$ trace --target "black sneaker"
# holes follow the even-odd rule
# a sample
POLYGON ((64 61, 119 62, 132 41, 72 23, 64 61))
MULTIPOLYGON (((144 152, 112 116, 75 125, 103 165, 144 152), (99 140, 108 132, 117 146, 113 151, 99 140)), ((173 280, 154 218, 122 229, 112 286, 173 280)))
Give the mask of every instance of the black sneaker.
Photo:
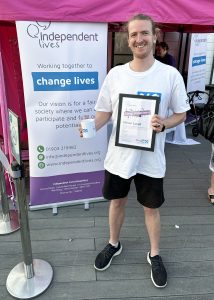
POLYGON ((148 252, 147 256, 147 260, 148 262, 151 266, 151 279, 154 285, 158 288, 162 288, 166 287, 167 283, 167 273, 162 261, 162 258, 158 255, 157 255, 153 257, 150 256, 150 252, 148 252))
POLYGON ((118 255, 122 252, 122 246, 119 241, 118 246, 119 247, 115 247, 110 244, 107 245, 97 256, 95 260, 94 268, 99 271, 103 271, 107 269, 110 265, 113 258, 114 257, 118 255))

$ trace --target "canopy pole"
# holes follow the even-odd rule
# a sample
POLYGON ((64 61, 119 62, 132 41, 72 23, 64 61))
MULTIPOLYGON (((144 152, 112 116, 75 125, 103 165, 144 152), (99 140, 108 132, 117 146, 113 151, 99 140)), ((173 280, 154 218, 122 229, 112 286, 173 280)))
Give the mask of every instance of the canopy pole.
POLYGON ((214 55, 213 58, 211 70, 209 84, 211 85, 212 84, 214 69, 214 55))
POLYGON ((180 41, 179 45, 178 60, 178 66, 177 64, 178 71, 180 69, 181 55, 183 40, 183 32, 180 32, 180 41))
POLYGON ((182 76, 184 76, 186 63, 187 56, 187 52, 189 39, 189 33, 187 33, 185 44, 184 57, 183 61, 182 76))

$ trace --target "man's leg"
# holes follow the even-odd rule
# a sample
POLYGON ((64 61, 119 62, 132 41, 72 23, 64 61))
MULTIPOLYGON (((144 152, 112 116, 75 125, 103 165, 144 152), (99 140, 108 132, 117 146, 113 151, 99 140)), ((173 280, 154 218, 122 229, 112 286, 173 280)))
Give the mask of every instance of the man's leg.
POLYGON ((145 222, 147 229, 147 230, 149 237, 151 250, 149 251, 147 255, 147 260, 151 266, 151 279, 153 283, 156 287, 161 288, 165 287, 167 284, 167 273, 164 266, 161 258, 159 255, 160 230, 161 226, 160 221, 160 216, 159 209, 157 208, 155 209, 144 207, 145 217, 145 222))
POLYGON ((210 186, 208 190, 208 196, 210 201, 214 206, 214 172, 212 172, 211 175, 210 186))
POLYGON ((162 259, 159 255, 160 230, 161 228, 159 208, 164 202, 163 183, 163 178, 154 178, 146 176, 138 173, 134 179, 136 187, 137 193, 137 198, 138 202, 142 204, 144 209, 145 221, 146 226, 150 242, 151 249, 147 254, 147 260, 151 267, 151 278, 154 285, 159 288, 164 288, 167 284, 167 273, 163 264, 162 259))
POLYGON ((119 237, 121 228, 124 221, 125 215, 125 205, 127 201, 127 198, 120 198, 122 199, 117 199, 111 200, 109 207, 109 221, 110 239, 109 241, 112 245, 117 244, 118 240, 119 242, 119 237))
POLYGON ((209 194, 214 194, 214 172, 212 172, 211 175, 210 186, 208 190, 209 194))
POLYGON ((210 160, 210 164, 209 167, 212 173, 211 172, 210 187, 208 189, 208 196, 211 203, 214 204, 214 144, 212 144, 212 151, 210 160))
POLYGON ((160 221, 160 216, 159 209, 156 209, 148 208, 144 206, 145 219, 145 223, 147 228, 148 235, 149 237, 151 250, 150 251, 150 255, 152 256, 159 255, 159 251, 160 233, 161 226, 160 221))
POLYGON ((122 246, 119 241, 119 237, 121 228, 124 220, 125 214, 125 205, 127 201, 127 198, 119 198, 121 199, 117 199, 111 200, 109 208, 109 222, 110 238, 109 243, 96 257, 94 266, 96 270, 100 271, 104 271, 105 270, 109 267, 111 263, 113 258, 118 255, 122 252, 122 246))

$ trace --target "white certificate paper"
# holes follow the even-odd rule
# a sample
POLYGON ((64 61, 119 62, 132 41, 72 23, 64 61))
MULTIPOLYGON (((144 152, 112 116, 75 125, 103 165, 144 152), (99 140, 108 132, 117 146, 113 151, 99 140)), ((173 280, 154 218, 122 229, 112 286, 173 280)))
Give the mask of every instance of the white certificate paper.
POLYGON ((151 118, 153 115, 158 113, 160 98, 155 96, 132 95, 130 94, 119 94, 119 101, 118 114, 117 125, 116 138, 115 145, 118 146, 146 150, 150 151, 154 151, 155 133, 152 129, 151 124, 151 118))

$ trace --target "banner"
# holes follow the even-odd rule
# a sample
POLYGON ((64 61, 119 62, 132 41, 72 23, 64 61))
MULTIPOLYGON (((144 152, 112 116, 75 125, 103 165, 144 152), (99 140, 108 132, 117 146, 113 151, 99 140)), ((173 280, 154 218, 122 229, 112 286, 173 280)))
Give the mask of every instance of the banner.
POLYGON ((206 62, 207 40, 207 35, 205 34, 192 34, 191 39, 191 43, 189 61, 188 73, 187 84, 187 92, 191 92, 196 90, 205 91, 206 69, 206 62))
POLYGON ((78 130, 81 120, 87 118, 94 118, 95 113, 94 108, 100 87, 106 75, 107 51, 107 24, 101 23, 80 23, 34 22, 20 21, 16 23, 21 61, 27 119, 29 142, 30 174, 30 205, 40 207, 45 205, 52 207, 77 201, 96 199, 102 196, 101 190, 104 176, 103 163, 107 147, 107 127, 102 128, 93 139, 81 139, 78 130))

